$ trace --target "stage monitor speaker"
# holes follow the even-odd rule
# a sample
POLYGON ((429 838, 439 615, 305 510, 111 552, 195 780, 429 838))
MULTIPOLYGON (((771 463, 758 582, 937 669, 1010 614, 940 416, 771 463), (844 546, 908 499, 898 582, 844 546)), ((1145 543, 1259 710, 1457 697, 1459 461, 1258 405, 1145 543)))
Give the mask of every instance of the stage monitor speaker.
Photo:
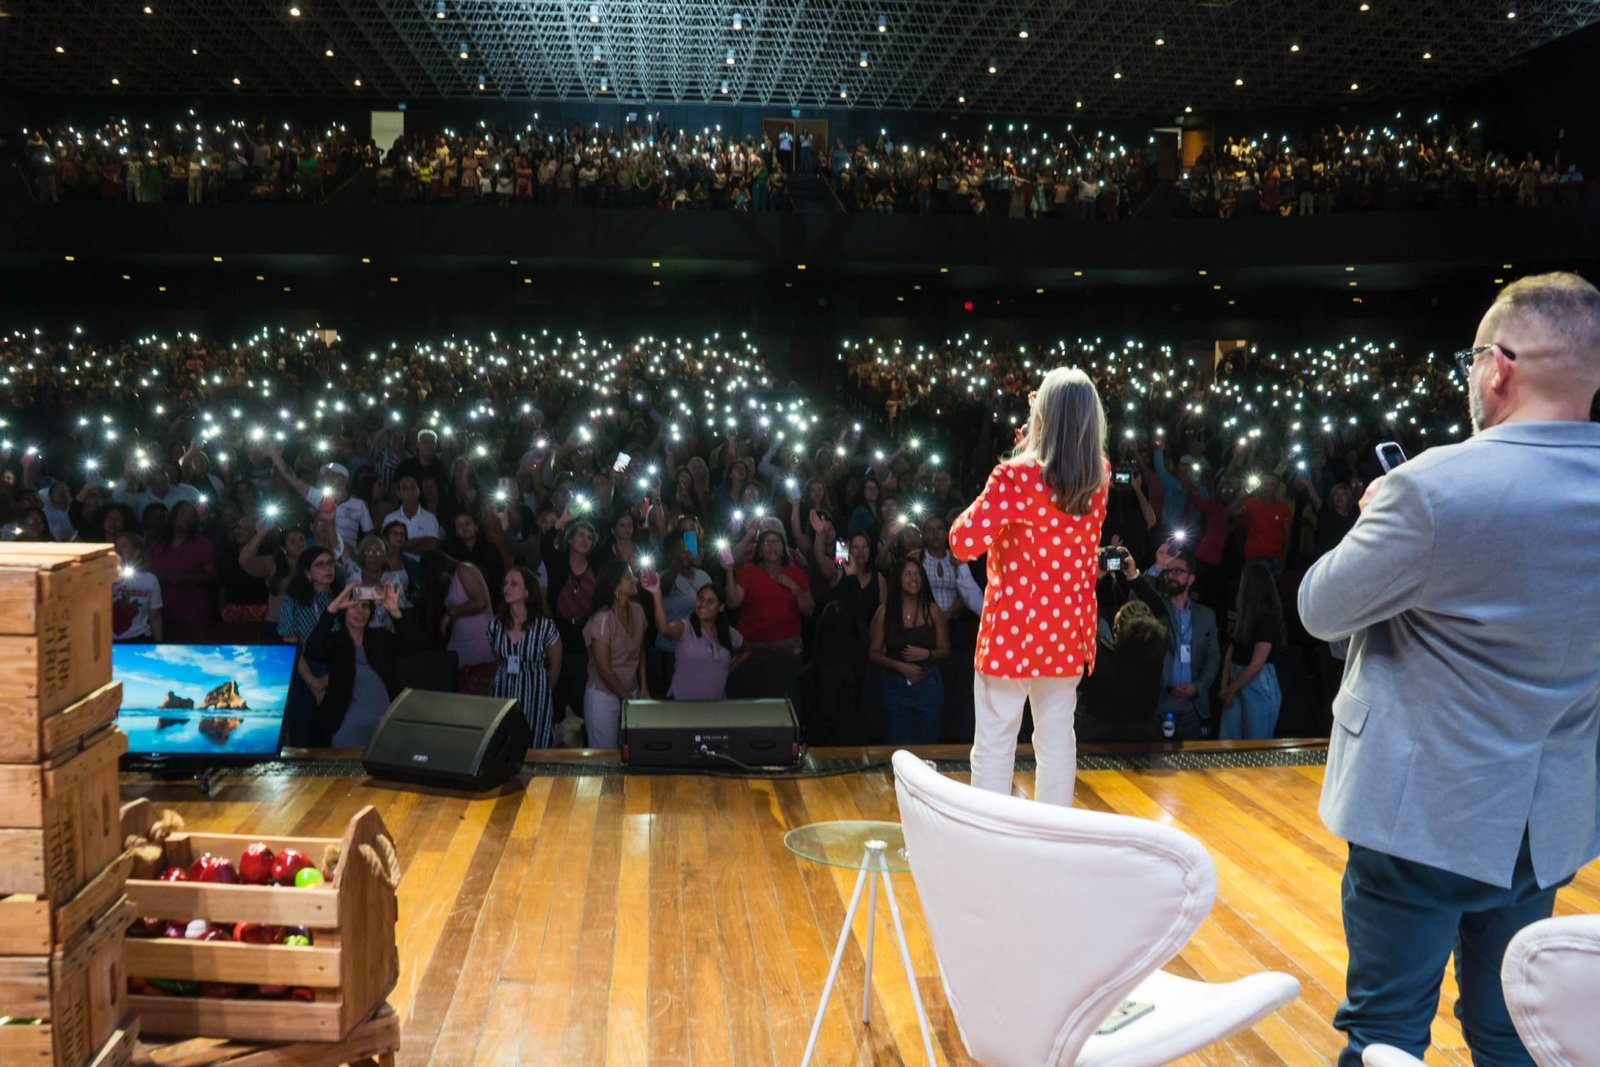
POLYGON ((703 702, 675 701, 627 701, 622 713, 621 752, 623 766, 665 768, 794 767, 801 759, 801 732, 790 701, 783 699, 703 702))
POLYGON ((527 722, 516 700, 407 689, 394 700, 379 724, 361 759, 364 770, 374 778, 476 791, 497 787, 521 769, 532 738, 527 722))

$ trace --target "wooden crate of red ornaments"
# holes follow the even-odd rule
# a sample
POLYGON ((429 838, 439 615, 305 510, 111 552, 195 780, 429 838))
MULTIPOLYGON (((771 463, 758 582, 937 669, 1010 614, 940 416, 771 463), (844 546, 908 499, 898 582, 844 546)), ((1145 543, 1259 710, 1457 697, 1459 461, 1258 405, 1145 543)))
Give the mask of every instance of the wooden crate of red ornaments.
POLYGON ((366 807, 351 819, 341 839, 198 833, 173 827, 171 815, 161 817, 147 801, 137 800, 121 809, 124 834, 150 842, 136 851, 136 868, 126 890, 140 918, 131 928, 125 945, 130 1005, 147 1035, 216 1037, 251 1042, 340 1041, 382 1006, 399 977, 396 932, 399 867, 393 841, 374 807, 366 807))

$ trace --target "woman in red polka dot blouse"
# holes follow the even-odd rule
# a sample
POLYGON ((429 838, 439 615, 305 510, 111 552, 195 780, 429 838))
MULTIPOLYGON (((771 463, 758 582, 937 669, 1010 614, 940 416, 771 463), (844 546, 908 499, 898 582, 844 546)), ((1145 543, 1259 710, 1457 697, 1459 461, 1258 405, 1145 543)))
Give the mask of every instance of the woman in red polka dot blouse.
POLYGON ((1078 683, 1093 667, 1095 653, 1097 552, 1106 511, 1109 478, 1104 411, 1091 379, 1078 368, 1056 368, 1041 383, 1014 456, 996 466, 980 496, 950 526, 950 546, 957 559, 970 561, 988 552, 988 581, 975 658, 975 735, 971 758, 971 784, 987 790, 1009 794, 1024 700, 1032 702, 1037 800, 1067 807, 1072 801, 1076 760, 1074 721, 1078 683))

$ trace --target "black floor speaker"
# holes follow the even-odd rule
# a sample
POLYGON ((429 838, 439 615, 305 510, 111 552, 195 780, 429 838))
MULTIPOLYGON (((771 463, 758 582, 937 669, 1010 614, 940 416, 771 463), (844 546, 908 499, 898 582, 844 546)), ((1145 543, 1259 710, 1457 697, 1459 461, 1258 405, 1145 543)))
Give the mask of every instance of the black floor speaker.
POLYGON ((407 689, 389 707, 361 758, 364 770, 374 778, 481 792, 502 784, 520 769, 533 737, 517 700, 407 689))
POLYGON ((623 765, 636 767, 721 769, 735 770, 747 767, 794 767, 801 759, 801 735, 792 705, 785 699, 706 701, 628 701, 622 711, 621 752, 623 765))

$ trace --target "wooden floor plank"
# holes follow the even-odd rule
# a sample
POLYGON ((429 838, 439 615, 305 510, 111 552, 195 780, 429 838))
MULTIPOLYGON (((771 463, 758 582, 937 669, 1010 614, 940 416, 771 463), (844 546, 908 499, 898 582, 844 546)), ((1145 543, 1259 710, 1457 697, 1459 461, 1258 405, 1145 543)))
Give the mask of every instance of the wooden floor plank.
POLYGON ((610 1067, 638 1067, 646 1062, 649 1043, 648 1008, 650 941, 649 933, 651 828, 654 817, 650 812, 651 779, 644 777, 623 778, 623 803, 612 972, 606 1011, 606 1064, 610 1067))
MULTIPOLYGON (((184 815, 193 830, 335 836, 364 804, 375 804, 395 837, 404 874, 400 890, 400 982, 391 999, 403 1018, 402 1064, 604 1064, 610 1067, 795 1064, 805 1043, 856 877, 855 870, 823 867, 790 854, 781 842, 787 828, 825 819, 897 819, 892 776, 880 767, 859 773, 802 780, 740 780, 686 776, 565 775, 532 778, 479 798, 356 777, 225 778, 208 798, 187 787, 124 778, 124 797, 143 795, 184 815)), ((1346 846, 1323 827, 1316 813, 1322 767, 1288 766, 1172 771, 1106 770, 1080 772, 1075 801, 1084 808, 1152 818, 1198 836, 1215 860, 1219 887, 1214 910, 1167 969, 1197 980, 1226 981, 1263 969, 1283 970, 1302 982, 1302 998, 1260 1024, 1181 1061, 1188 1065, 1299 1067, 1330 1062, 1344 1043, 1329 1021, 1342 996, 1345 959, 1338 890, 1346 846)), ((865 974, 866 908, 855 921, 819 1040, 818 1064, 922 1064, 921 1038, 881 895, 873 952, 873 1025, 859 1022, 865 974)), ((894 875, 910 952, 941 1064, 970 1065, 941 986, 913 880, 894 875)), ((1426 1062, 1434 1067, 1469 1067, 1470 1059, 1452 1012, 1456 991, 1447 975, 1426 1062)), ((1600 912, 1600 862, 1585 868, 1558 897, 1558 914, 1600 912)), ((1031 792, 1033 775, 1019 772, 1016 784, 1031 792)))
MULTIPOLYGON (((403 1031, 405 1042, 400 1059, 406 1063, 429 1063, 448 1010, 455 997, 472 938, 523 795, 509 792, 498 799, 468 802, 468 812, 482 814, 482 827, 462 834, 459 851, 454 843, 447 855, 460 854, 460 879, 441 877, 443 885, 459 885, 447 909, 440 916, 440 931, 403 1031)), ((470 822, 463 819, 464 831, 470 822)))
POLYGON ((619 903, 619 875, 622 852, 623 783, 621 778, 604 778, 597 806, 592 848, 584 888, 581 921, 570 997, 559 1063, 598 1064, 604 1062, 607 1028, 598 1024, 607 1009, 614 962, 614 940, 619 903))

